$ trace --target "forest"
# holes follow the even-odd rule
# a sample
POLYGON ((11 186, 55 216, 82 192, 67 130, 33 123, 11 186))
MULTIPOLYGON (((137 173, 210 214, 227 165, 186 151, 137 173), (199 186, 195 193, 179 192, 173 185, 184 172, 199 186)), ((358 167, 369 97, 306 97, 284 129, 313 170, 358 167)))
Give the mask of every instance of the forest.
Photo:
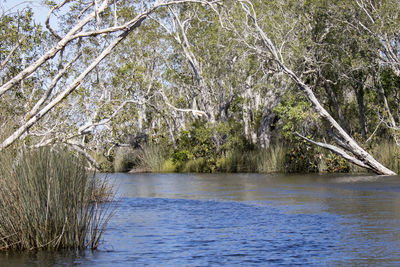
POLYGON ((49 12, 44 25, 34 20, 34 9, 2 10, 0 23, 0 154, 18 154, 21 149, 36 149, 44 147, 61 148, 83 156, 93 168, 103 172, 139 171, 144 172, 370 172, 389 176, 400 172, 400 34, 400 2, 396 0, 356 0, 352 1, 304 0, 165 0, 161 1, 119 0, 45 0, 49 12))

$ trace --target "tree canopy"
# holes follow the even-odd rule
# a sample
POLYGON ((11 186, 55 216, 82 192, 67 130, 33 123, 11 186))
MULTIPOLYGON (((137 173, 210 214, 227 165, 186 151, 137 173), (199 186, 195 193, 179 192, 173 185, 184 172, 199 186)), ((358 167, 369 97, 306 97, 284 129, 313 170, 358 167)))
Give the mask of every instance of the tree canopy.
POLYGON ((174 163, 192 160, 203 161, 206 171, 217 170, 221 160, 234 150, 248 151, 268 149, 278 144, 286 144, 288 163, 307 165, 306 170, 315 170, 317 160, 323 158, 331 163, 332 155, 315 149, 321 147, 346 160, 337 164, 347 165, 347 161, 379 174, 393 174, 398 171, 383 165, 373 153, 376 146, 389 140, 399 146, 399 122, 400 50, 399 46, 400 2, 392 0, 377 1, 363 0, 350 1, 237 0, 233 1, 191 0, 138 1, 113 0, 46 1, 50 13, 44 26, 34 22, 32 9, 2 14, 0 21, 0 115, 0 151, 15 144, 32 147, 38 147, 61 143, 86 156, 95 168, 101 168, 99 154, 112 161, 118 147, 137 147, 141 135, 147 144, 163 146, 174 163))

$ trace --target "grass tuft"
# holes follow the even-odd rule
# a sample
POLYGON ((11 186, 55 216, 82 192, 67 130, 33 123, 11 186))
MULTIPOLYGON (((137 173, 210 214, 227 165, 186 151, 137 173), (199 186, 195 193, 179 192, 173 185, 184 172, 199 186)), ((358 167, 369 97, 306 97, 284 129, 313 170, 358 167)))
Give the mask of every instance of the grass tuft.
POLYGON ((385 141, 387 142, 382 142, 377 146, 376 146, 372 152, 372 153, 376 160, 383 164, 385 166, 398 174, 400 173, 400 146, 393 142, 385 141))
POLYGON ((166 161, 168 157, 169 151, 165 148, 159 145, 154 144, 150 144, 145 146, 139 155, 140 160, 140 164, 142 168, 150 170, 153 172, 173 172, 175 168, 171 168, 171 166, 167 166, 164 164, 168 164, 166 161))
POLYGON ((13 150, 7 150, 0 155, 0 250, 45 250, 97 248, 103 233, 112 213, 111 204, 112 194, 104 194, 108 191, 105 179, 101 180, 88 172, 83 163, 83 159, 75 156, 70 151, 45 148, 33 150, 24 150, 20 153, 13 150))
POLYGON ((271 146, 267 149, 261 150, 258 153, 257 160, 258 168, 258 172, 263 173, 284 173, 286 172, 285 167, 285 156, 287 152, 283 146, 284 145, 273 145, 275 146, 271 146))

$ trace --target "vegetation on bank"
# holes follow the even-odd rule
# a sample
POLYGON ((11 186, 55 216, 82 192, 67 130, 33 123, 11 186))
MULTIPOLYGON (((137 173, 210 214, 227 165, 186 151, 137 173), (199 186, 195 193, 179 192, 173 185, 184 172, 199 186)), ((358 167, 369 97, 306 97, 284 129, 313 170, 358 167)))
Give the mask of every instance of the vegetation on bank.
MULTIPOLYGON (((251 144, 241 133, 238 128, 226 128, 228 124, 226 124, 223 132, 203 121, 197 121, 179 135, 176 148, 166 142, 142 144, 139 148, 124 147, 117 149, 113 161, 113 167, 110 162, 103 171, 126 172, 130 171, 139 172, 188 172, 209 173, 234 172, 279 173, 353 173, 366 172, 366 170, 351 164, 340 156, 312 145, 294 136, 286 135, 278 137, 270 147, 263 149, 251 144)), ((400 172, 400 147, 389 141, 377 142, 367 145, 368 151, 381 162, 396 172, 400 172)))
POLYGON ((397 149, 393 144, 400 144, 400 66, 400 34, 400 2, 393 0, 371 1, 299 1, 287 0, 271 1, 233 0, 210 1, 206 0, 158 1, 101 1, 96 5, 87 6, 83 1, 71 0, 59 5, 50 0, 43 4, 50 8, 49 23, 45 26, 35 22, 33 10, 25 7, 21 10, 5 9, 0 18, 0 59, 0 133, 5 129, 12 130, 0 140, 0 152, 18 141, 28 148, 54 144, 63 144, 85 156, 94 168, 100 166, 103 171, 127 171, 132 168, 142 171, 217 172, 241 172, 246 171, 269 172, 351 172, 359 170, 335 154, 341 155, 353 163, 377 174, 394 175, 398 167, 397 149), (138 145, 139 136, 146 136, 147 141, 138 145))
POLYGON ((59 147, 47 148, 36 149, 23 149, 19 151, 9 149, 0 154, 0 250, 45 250, 98 248, 102 235, 113 211, 112 195, 110 187, 105 178, 100 178, 88 172, 84 158, 75 156, 69 151, 59 147))

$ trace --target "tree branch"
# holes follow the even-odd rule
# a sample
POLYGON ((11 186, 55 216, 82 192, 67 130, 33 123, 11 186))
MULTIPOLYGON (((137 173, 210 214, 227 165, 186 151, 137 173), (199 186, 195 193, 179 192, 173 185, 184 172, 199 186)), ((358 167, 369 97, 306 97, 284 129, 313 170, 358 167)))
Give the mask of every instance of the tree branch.
POLYGON ((344 158, 350 162, 364 168, 371 169, 370 166, 367 165, 361 161, 356 158, 351 156, 348 154, 343 150, 335 146, 328 144, 314 141, 308 138, 303 136, 296 132, 294 134, 305 140, 313 144, 327 149, 344 158))

